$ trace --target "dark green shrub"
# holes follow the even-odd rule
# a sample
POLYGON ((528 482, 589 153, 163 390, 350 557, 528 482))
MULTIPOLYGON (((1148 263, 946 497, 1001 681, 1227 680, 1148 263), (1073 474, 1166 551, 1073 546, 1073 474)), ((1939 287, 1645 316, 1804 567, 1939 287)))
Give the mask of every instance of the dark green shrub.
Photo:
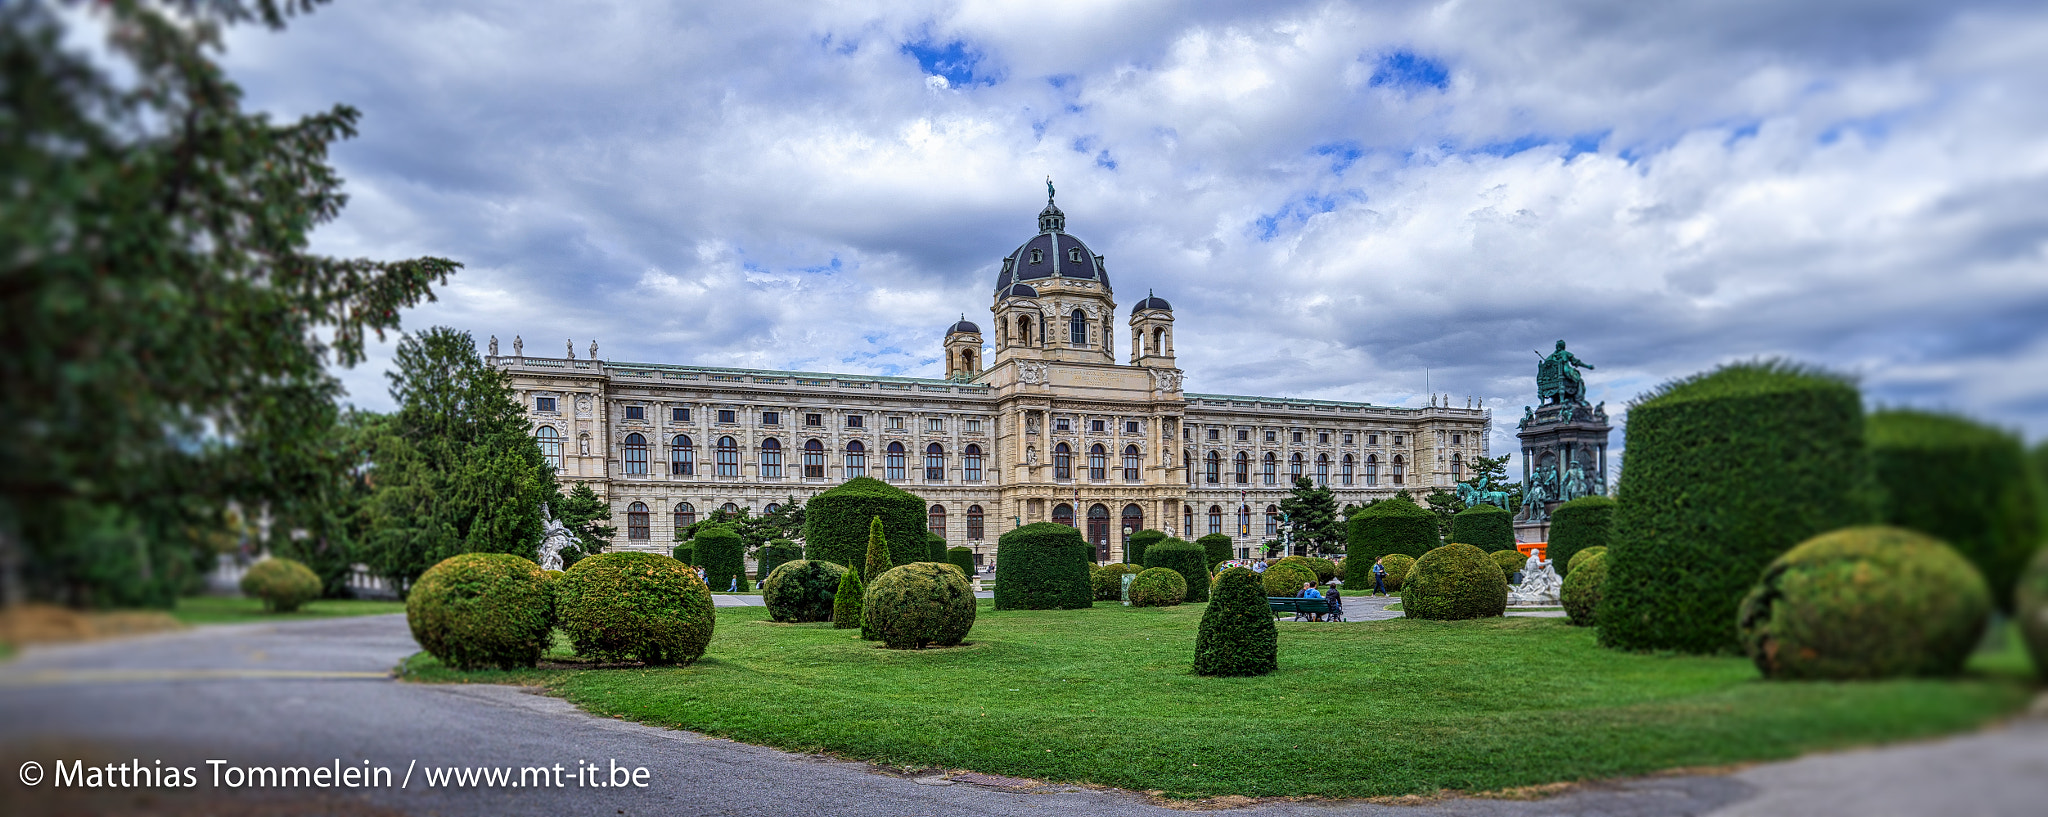
POLYGON ((320 597, 323 585, 320 577, 304 564, 295 560, 279 558, 269 558, 251 565, 240 581, 240 588, 245 595, 261 599, 268 612, 293 612, 306 603, 320 597))
POLYGON ((1260 575, 1263 591, 1270 597, 1296 597, 1301 596, 1304 584, 1315 581, 1316 576, 1310 569, 1301 564, 1281 561, 1270 566, 1260 575))
POLYGON ((1502 616, 1505 610, 1508 588, 1497 565, 1485 552, 1472 545, 1457 543, 1434 549, 1417 560, 1404 582, 1403 607, 1405 617, 1438 620, 1455 620, 1502 616))
POLYGON ((1168 538, 1167 534, 1159 530, 1145 529, 1133 533, 1126 548, 1125 556, 1123 563, 1142 566, 1143 562, 1144 551, 1151 545, 1168 538))
POLYGON ((1766 565, 1793 545, 1826 531, 1870 522, 1876 513, 1859 395, 1852 383, 1835 375, 1778 362, 1739 363, 1664 385, 1638 399, 1630 410, 1626 433, 1627 466, 1623 468, 1610 540, 1609 569, 1597 615, 1600 643, 1620 649, 1713 653, 1740 649, 1735 626, 1737 606, 1766 565))
POLYGON ((960 568, 963 573, 971 578, 975 573, 972 549, 965 547, 954 547, 947 551, 945 561, 960 568))
POLYGON ((1210 579, 1207 564, 1207 554, 1203 546, 1177 538, 1170 538, 1150 546, 1146 552, 1146 568, 1163 567, 1179 571, 1187 584, 1187 596, 1184 600, 1191 603, 1208 601, 1210 579))
POLYGON ((743 591, 750 587, 744 568, 746 543, 739 533, 724 525, 706 525, 699 528, 693 541, 696 549, 695 554, 705 572, 704 581, 713 592, 725 592, 734 586, 743 591))
POLYGON ((648 664, 689 664, 703 655, 716 625, 711 593, 691 568, 666 556, 618 550, 584 558, 554 583, 559 626, 570 638, 578 654, 602 661, 620 661, 632 657, 648 664))
POLYGON ((1514 573, 1523 569, 1526 565, 1527 557, 1515 550, 1498 550, 1487 553, 1490 560, 1501 569, 1504 580, 1512 581, 1514 573))
POLYGON ((1233 541, 1230 536, 1220 533, 1211 533, 1194 540, 1204 551, 1206 563, 1203 581, 1207 581, 1207 571, 1213 570, 1215 566, 1234 557, 1233 548, 1233 541))
POLYGON ((1740 606, 1738 626, 1743 646, 1767 679, 1869 679, 1902 676, 1954 675, 1981 639, 1992 606, 1986 582, 1970 562, 1948 545, 1918 532, 1896 527, 1866 526, 1830 532, 1804 542, 1773 561, 1740 606))
POLYGON ((836 629, 851 629, 863 627, 862 609, 864 590, 860 577, 860 571, 845 568, 833 597, 832 619, 836 629))
POLYGON ((1568 575, 1575 555, 1588 548, 1597 547, 1604 548, 1609 544, 1615 505, 1615 500, 1604 496, 1593 495, 1578 498, 1560 505, 1551 512, 1551 523, 1544 556, 1553 561, 1561 574, 1568 575))
POLYGON ((893 553, 892 566, 927 560, 927 554, 923 548, 909 546, 926 541, 928 505, 921 498, 874 478, 857 477, 811 498, 805 505, 804 537, 806 545, 806 558, 829 561, 852 568, 865 569, 871 521, 880 516, 887 542, 904 544, 893 553))
POLYGON ((1377 502, 1353 514, 1347 523, 1347 554, 1362 558, 1367 565, 1382 556, 1395 553, 1418 557, 1441 544, 1436 515, 1405 496, 1397 496, 1377 502))
POLYGON ((1277 669, 1277 628, 1267 603, 1259 574, 1241 567, 1232 567, 1221 572, 1217 579, 1214 597, 1205 610, 1199 626, 1194 661, 1194 673, 1203 676, 1254 676, 1269 673, 1277 669))
POLYGON ((1094 601, 1122 601, 1123 576, 1137 574, 1145 569, 1136 565, 1120 563, 1113 563, 1108 565, 1091 567, 1091 581, 1094 601))
POLYGON ((1389 592, 1397 592, 1402 589, 1416 562, 1415 558, 1402 554, 1390 554, 1385 556, 1382 564, 1386 571, 1385 586, 1389 592))
POLYGON ((1450 541, 1475 545, 1484 551, 1493 552, 1515 549, 1511 512, 1493 505, 1482 504, 1468 508, 1452 516, 1450 541))
POLYGON ((1139 572, 1131 583, 1129 597, 1130 605, 1134 607, 1173 606, 1181 604, 1186 596, 1188 585, 1181 573, 1170 568, 1150 568, 1139 572))
POLYGON ((863 602, 863 629, 890 649, 922 649, 928 646, 946 647, 959 645, 973 625, 976 614, 976 600, 964 575, 949 564, 922 562, 893 568, 884 573, 868 586, 863 602))
POLYGON ((757 551, 757 561, 756 580, 757 586, 765 580, 781 564, 801 559, 803 550, 792 541, 785 539, 774 539, 757 551))
POLYGON ((773 621, 791 623, 828 621, 833 618, 835 595, 846 568, 829 562, 797 559, 779 564, 761 584, 763 598, 773 621))
POLYGON ((2016 584, 2015 593, 2015 619, 2040 678, 2048 681, 2048 546, 2039 550, 2016 584))
POLYGON ((1338 577, 1339 572, 1337 562, 1318 557, 1298 556, 1285 556, 1277 561, 1284 563, 1297 564, 1307 569, 1314 574, 1319 584, 1326 584, 1338 577))
POLYGON ((2029 466, 2027 452, 2017 435, 1961 417, 1916 410, 1880 410, 1869 417, 1868 433, 1874 472, 1882 492, 1881 519, 1884 523, 1917 530, 1949 544, 1976 565, 1990 585, 1996 606, 2010 613, 2014 583, 2043 537, 2042 486, 2029 466))
MULTIPOLYGON (((696 560, 695 545, 688 541, 672 548, 671 557, 684 564, 695 566, 696 560)), ((573 563, 568 567, 573 568, 573 563)))
MULTIPOLYGON (((1564 573, 1568 575, 1570 571, 1575 570, 1593 555, 1604 554, 1608 552, 1608 548, 1604 546, 1593 546, 1580 550, 1572 556, 1570 562, 1565 565, 1566 569, 1564 573)), ((1545 558, 1551 558, 1548 553, 1545 558)))
MULTIPOLYGON (((864 552, 862 573, 864 582, 868 582, 897 565, 892 557, 891 551, 881 519, 877 517, 870 521, 868 544, 864 552)), ((912 539, 907 542, 915 542, 919 540, 912 539)))
POLYGON ((533 667, 550 642, 553 624, 553 579, 527 558, 501 553, 470 553, 449 557, 425 571, 406 596, 406 614, 411 633, 424 650, 445 664, 456 669, 533 667))
POLYGON ((946 563, 947 546, 944 537, 938 534, 927 531, 926 535, 927 551, 927 557, 919 560, 935 563, 946 563))
POLYGON ((1583 550, 1575 558, 1576 566, 1565 576, 1560 593, 1561 601, 1571 624, 1578 626, 1593 626, 1596 622, 1597 609, 1601 596, 1601 587, 1608 573, 1608 563, 1605 549, 1596 547, 1583 550))
POLYGON ((1023 526, 1003 534, 998 540, 997 559, 998 580, 994 590, 995 609, 1067 609, 1086 608, 1092 605, 1093 591, 1088 566, 1092 560, 1093 548, 1076 528, 1052 522, 1041 522, 1023 526))

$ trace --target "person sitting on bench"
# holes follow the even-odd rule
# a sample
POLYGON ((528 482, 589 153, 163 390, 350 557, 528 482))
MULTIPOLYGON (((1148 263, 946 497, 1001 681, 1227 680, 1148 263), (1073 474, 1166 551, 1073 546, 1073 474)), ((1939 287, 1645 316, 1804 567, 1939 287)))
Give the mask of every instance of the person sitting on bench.
MULTIPOLYGON (((1306 599, 1310 598, 1317 599, 1322 599, 1323 595, 1315 588, 1314 582, 1305 582, 1300 597, 1306 599)), ((1308 614, 1308 621, 1321 621, 1320 614, 1308 614)))

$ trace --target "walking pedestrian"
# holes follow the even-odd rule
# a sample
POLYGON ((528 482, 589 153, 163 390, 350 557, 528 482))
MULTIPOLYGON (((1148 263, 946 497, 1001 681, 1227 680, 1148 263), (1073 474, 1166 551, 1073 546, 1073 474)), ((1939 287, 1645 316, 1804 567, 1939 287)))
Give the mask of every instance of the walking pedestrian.
POLYGON ((1383 556, 1379 559, 1376 559, 1372 569, 1374 580, 1374 590, 1375 594, 1383 596, 1388 595, 1385 586, 1385 582, 1386 570, 1383 564, 1383 556))

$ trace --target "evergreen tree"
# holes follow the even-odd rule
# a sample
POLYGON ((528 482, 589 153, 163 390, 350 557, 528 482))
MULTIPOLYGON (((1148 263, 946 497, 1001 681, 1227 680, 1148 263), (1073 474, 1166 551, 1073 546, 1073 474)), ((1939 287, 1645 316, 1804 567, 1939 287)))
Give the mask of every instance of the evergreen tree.
POLYGON ((1466 503, 1454 493, 1440 490, 1431 493, 1424 498, 1424 504, 1437 518, 1439 538, 1449 542, 1454 516, 1467 508, 1466 503))
POLYGON ((1505 454, 1497 457, 1476 456, 1469 465, 1472 476, 1464 483, 1477 487, 1480 479, 1487 479, 1486 491, 1503 491, 1508 494, 1508 509, 1511 513, 1519 511, 1522 494, 1522 487, 1520 483, 1509 482, 1506 465, 1510 455, 1505 454))
POLYGON ((1308 477, 1297 477, 1288 496, 1277 505, 1288 517, 1287 525, 1297 546, 1306 546, 1312 554, 1336 553, 1343 550, 1345 535, 1343 520, 1339 519, 1333 491, 1326 486, 1315 486, 1308 477))
POLYGON ((562 552, 564 569, 583 557, 603 552, 616 532, 616 527, 609 525, 611 514, 610 504, 599 497, 587 483, 579 483, 566 495, 557 493, 550 504, 553 514, 575 537, 575 544, 562 552))
POLYGON ((274 478, 302 480, 283 492, 279 501, 266 507, 274 533, 268 547, 273 556, 300 561, 322 579, 322 597, 345 598, 352 594, 348 583, 355 563, 360 562, 366 518, 362 511, 373 492, 369 478, 372 449, 389 418, 376 412, 352 410, 340 411, 328 433, 298 453, 307 460, 300 467, 276 469, 274 478))
POLYGON ((872 518, 863 572, 865 582, 871 582, 892 567, 891 555, 889 545, 884 535, 881 520, 879 516, 872 518))
POLYGON ((833 599, 833 620, 835 629, 847 629, 862 628, 864 617, 863 613, 864 585, 861 579, 859 570, 849 569, 842 574, 833 599))
POLYGON ((1277 628, 1258 574, 1241 567, 1233 567, 1222 572, 1216 580, 1216 589, 1200 621, 1194 661, 1195 674, 1205 676, 1253 676, 1267 674, 1277 669, 1277 628))

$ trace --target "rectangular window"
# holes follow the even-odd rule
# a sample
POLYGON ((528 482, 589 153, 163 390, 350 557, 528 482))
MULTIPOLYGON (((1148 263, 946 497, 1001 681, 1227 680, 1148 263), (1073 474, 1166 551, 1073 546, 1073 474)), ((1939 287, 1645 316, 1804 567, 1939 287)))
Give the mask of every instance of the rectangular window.
POLYGON ((780 422, 779 412, 773 411, 767 411, 762 413, 762 424, 766 426, 778 426, 780 422))
POLYGON ((1403 445, 1403 435, 1394 435, 1392 442, 1393 446, 1398 447, 1403 445))
POLYGON ((863 415, 852 414, 846 417, 846 427, 851 428, 859 428, 863 427, 863 415))
POLYGON ((671 413, 671 421, 675 423, 686 423, 690 421, 690 409, 686 408, 672 408, 671 413))
POLYGON ((1207 438, 1212 441, 1220 440, 1220 433, 1219 429, 1210 428, 1212 429, 1208 429, 1207 438))
POLYGON ((965 422, 965 431, 972 433, 977 433, 981 431, 981 421, 978 419, 967 419, 965 422))
POLYGON ((718 410, 717 415, 717 421, 721 424, 734 424, 737 422, 736 417, 736 410, 718 410))
POLYGON ((1248 434, 1249 434, 1248 430, 1239 429, 1236 433, 1236 439, 1239 441, 1248 441, 1249 437, 1248 434))
POLYGON ((538 412, 556 412, 556 400, 552 397, 538 397, 535 402, 535 410, 538 412))
POLYGON ((932 418, 927 420, 927 432, 942 432, 944 429, 944 419, 932 418))
POLYGON ((1343 434, 1343 445, 1353 445, 1355 441, 1355 435, 1350 433, 1343 434))
POLYGON ((805 416, 805 425, 808 427, 822 427, 822 415, 817 413, 807 413, 805 416))
POLYGON ((1462 434, 1452 434, 1452 445, 1462 445, 1462 434))
POLYGON ((1094 433, 1103 433, 1106 429, 1106 422, 1103 420, 1090 420, 1090 431, 1094 433))
POLYGON ((645 414, 644 416, 645 409, 641 406, 627 406, 625 409, 625 418, 629 420, 645 420, 645 414))
POLYGON ((886 428, 889 430, 903 430, 903 418, 899 417, 888 417, 886 420, 886 428))
POLYGON ((1137 421, 1125 421, 1125 433, 1130 434, 1140 434, 1140 423, 1137 421))
POLYGON ((1377 434, 1370 434, 1368 437, 1368 445, 1377 446, 1379 443, 1377 434))
POLYGON ((1264 435, 1264 441, 1270 443, 1277 442, 1277 432, 1271 431, 1267 431, 1264 435))
POLYGON ((1071 426, 1069 418, 1056 418, 1054 422, 1055 431, 1071 431, 1071 426))
POLYGON ((1326 432, 1318 432, 1318 445, 1325 445, 1329 444, 1329 434, 1326 432))
POLYGON ((1303 432, 1292 432, 1291 437, 1291 442, 1297 444, 1303 443, 1303 432))

